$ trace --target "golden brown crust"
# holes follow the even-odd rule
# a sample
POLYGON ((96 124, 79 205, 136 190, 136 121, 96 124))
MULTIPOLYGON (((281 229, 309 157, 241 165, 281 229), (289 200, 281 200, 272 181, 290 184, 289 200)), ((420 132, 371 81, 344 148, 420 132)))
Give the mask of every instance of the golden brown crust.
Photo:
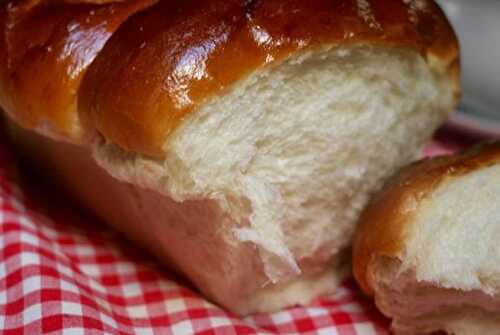
POLYGON ((80 114, 104 137, 125 149, 143 154, 160 157, 164 154, 162 146, 168 137, 189 113, 195 110, 209 97, 215 95, 252 72, 269 64, 275 64, 294 53, 308 48, 363 43, 413 49, 422 54, 435 71, 447 72, 455 82, 458 95, 458 43, 451 27, 440 9, 430 0, 390 0, 384 1, 368 0, 252 0, 215 0, 207 1, 185 0, 163 1, 129 19, 112 37, 85 76, 80 93, 80 114))
POLYGON ((36 7, 43 6, 62 4, 68 3, 73 4, 104 4, 118 2, 123 2, 128 0, 8 0, 6 2, 10 12, 15 16, 19 15, 19 13, 28 13, 36 7))
POLYGON ((399 258, 401 254, 408 229, 412 222, 412 218, 418 209, 418 204, 444 180, 448 178, 463 175, 475 170, 500 162, 500 142, 478 146, 460 155, 446 156, 422 160, 403 169, 399 173, 386 183, 383 189, 374 197, 361 215, 355 237, 353 248, 353 272, 358 283, 367 294, 373 295, 373 288, 370 276, 370 267, 373 260, 382 257, 399 258))
POLYGON ((47 128, 51 134, 75 141, 79 141, 81 136, 76 101, 79 86, 85 72, 106 41, 121 23, 132 14, 152 3, 152 0, 132 0, 121 3, 101 5, 102 1, 25 0, 27 1, 5 1, 1 7, 0 22, 2 29, 2 39, 0 43, 0 60, 1 64, 0 83, 0 105, 21 125, 28 128, 47 128))

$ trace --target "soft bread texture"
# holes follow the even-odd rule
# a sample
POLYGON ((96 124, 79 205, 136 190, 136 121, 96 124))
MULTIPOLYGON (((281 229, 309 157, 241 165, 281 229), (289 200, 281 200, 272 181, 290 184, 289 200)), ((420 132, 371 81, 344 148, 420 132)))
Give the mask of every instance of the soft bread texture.
POLYGON ((293 58, 279 67, 255 74, 239 85, 229 94, 209 102, 184 124, 177 134, 170 140, 167 159, 160 161, 130 154, 109 143, 98 144, 94 149, 96 161, 117 178, 158 191, 180 201, 202 197, 216 200, 240 225, 233 228, 238 240, 251 242, 260 247, 266 272, 271 281, 278 281, 280 277, 300 273, 299 265, 303 270, 321 268, 350 243, 355 221, 372 190, 376 189, 381 180, 394 172, 397 167, 416 158, 423 143, 443 120, 454 98, 447 81, 440 82, 417 55, 400 51, 386 51, 360 47, 325 51, 293 58))
POLYGON ((423 334, 443 330, 451 334, 500 334, 499 302, 500 278, 499 256, 497 247, 500 230, 500 207, 497 202, 500 197, 500 144, 496 143, 483 146, 461 155, 426 160, 404 169, 378 194, 363 213, 354 243, 354 272, 357 280, 367 293, 373 296, 380 309, 393 320, 393 328, 397 334, 423 334))
MULTIPOLYGON (((78 125, 84 134, 80 148, 35 138, 27 132, 16 130, 19 145, 71 190, 87 206, 150 249, 184 275, 211 299, 239 314, 273 310, 298 303, 306 303, 318 296, 332 292, 341 276, 357 217, 373 191, 393 172, 417 157, 423 144, 453 109, 458 97, 458 48, 455 36, 439 8, 432 1, 281 1, 162 1, 131 16, 121 24, 83 74, 77 100, 78 125), (115 195, 111 198, 96 191, 96 185, 103 185, 115 195), (82 182, 82 170, 88 180, 82 182)), ((24 112, 6 104, 15 120, 24 112)), ((10 81, 6 70, 0 78, 0 86, 10 81)), ((7 99, 13 93, 4 89, 7 99)))

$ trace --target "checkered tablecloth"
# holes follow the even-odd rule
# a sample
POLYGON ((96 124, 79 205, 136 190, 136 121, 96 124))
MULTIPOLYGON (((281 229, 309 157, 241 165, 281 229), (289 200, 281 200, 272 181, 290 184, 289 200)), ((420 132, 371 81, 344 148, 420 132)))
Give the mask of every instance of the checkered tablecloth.
MULTIPOLYGON (((155 263, 144 252, 127 242, 118 234, 106 228, 99 220, 80 210, 50 186, 32 182, 20 183, 12 155, 5 142, 0 140, 0 329, 3 334, 149 334, 338 334, 344 335, 367 334, 388 334, 388 323, 361 294, 352 280, 345 282, 337 293, 304 307, 291 308, 274 314, 258 315, 241 319, 204 300, 200 295, 155 263)), ((443 146, 433 146, 432 151, 443 150, 443 146)))

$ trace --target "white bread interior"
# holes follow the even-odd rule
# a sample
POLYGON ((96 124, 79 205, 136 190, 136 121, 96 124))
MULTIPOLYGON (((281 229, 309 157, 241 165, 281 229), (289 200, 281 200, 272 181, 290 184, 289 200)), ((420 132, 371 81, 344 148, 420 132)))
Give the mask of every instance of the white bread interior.
POLYGON ((398 168, 417 157, 422 146, 453 107, 454 99, 449 77, 430 68, 421 56, 414 52, 398 49, 354 46, 347 48, 329 48, 296 56, 277 66, 255 73, 235 87, 207 102, 185 122, 165 145, 167 157, 164 161, 156 161, 123 152, 112 144, 98 143, 94 152, 97 162, 116 178, 152 189, 179 201, 203 199, 213 199, 236 223, 230 228, 234 239, 232 243, 248 242, 257 245, 270 284, 303 273, 319 272, 350 244, 356 220, 371 193, 398 168))
POLYGON ((499 246, 500 234, 500 163, 459 176, 447 177, 425 198, 417 204, 416 213, 403 242, 404 250, 399 260, 382 258, 375 260, 372 266, 371 281, 374 285, 375 299, 378 306, 385 314, 393 318, 392 326, 396 334, 426 334, 441 330, 451 334, 461 335, 500 334, 500 250, 499 246))
POLYGON ((493 165, 444 182, 427 198, 421 203, 412 230, 407 241, 407 254, 404 261, 404 266, 415 268, 418 281, 438 282, 444 287, 465 290, 480 290, 494 295, 500 286, 500 250, 497 246, 500 239, 500 165, 493 165))
MULTIPOLYGON (((304 304, 319 296, 333 292, 339 281, 358 215, 370 196, 389 175, 418 156, 423 145, 454 107, 453 80, 444 67, 429 63, 417 52, 406 49, 358 45, 309 51, 257 72, 233 87, 207 101, 188 117, 165 144, 166 159, 160 160, 129 153, 97 137, 91 148, 93 157, 115 180, 96 168, 88 150, 39 138, 25 140, 32 135, 22 134, 26 152, 75 193, 81 202, 134 239, 141 242, 185 275, 210 298, 238 314, 272 311, 297 303, 304 304)), ((186 70, 192 64, 186 59, 186 70)))

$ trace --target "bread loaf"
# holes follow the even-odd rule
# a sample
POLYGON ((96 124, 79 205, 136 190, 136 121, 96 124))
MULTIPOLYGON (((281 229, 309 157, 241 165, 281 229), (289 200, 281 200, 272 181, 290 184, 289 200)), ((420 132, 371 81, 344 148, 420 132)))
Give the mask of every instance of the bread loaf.
POLYGON ((2 10, 3 41, 0 45, 0 105, 22 130, 12 125, 19 146, 34 160, 111 224, 143 244, 184 275, 214 301, 239 314, 273 310, 297 303, 303 303, 335 289, 360 210, 386 177, 418 156, 422 146, 453 109, 459 96, 458 42, 443 13, 433 1, 315 0, 245 1, 241 0, 179 1, 3 1, 2 10))
POLYGON ((355 238, 353 259, 355 277, 365 292, 372 296, 382 312, 393 319, 392 326, 396 334, 431 334, 438 331, 459 335, 500 334, 499 304, 500 262, 498 248, 498 239, 500 232, 500 144, 495 143, 482 146, 460 155, 425 160, 405 168, 384 187, 363 212, 355 238))

